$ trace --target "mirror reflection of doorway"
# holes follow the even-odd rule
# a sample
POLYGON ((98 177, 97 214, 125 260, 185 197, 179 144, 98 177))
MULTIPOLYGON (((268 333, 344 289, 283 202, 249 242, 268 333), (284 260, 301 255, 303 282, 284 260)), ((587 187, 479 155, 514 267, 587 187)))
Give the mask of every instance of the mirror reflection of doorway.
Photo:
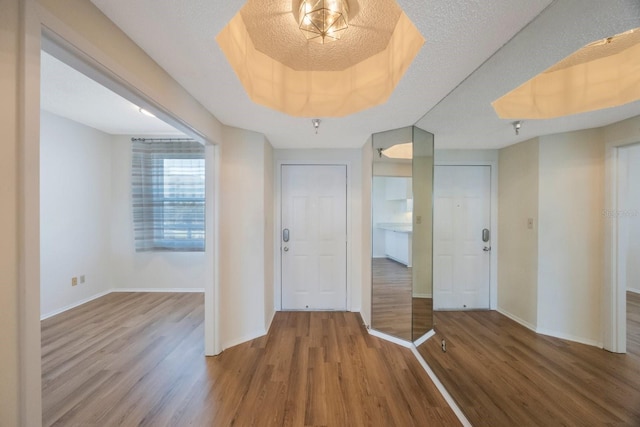
POLYGON ((406 341, 415 341, 425 337, 433 327, 432 308, 432 207, 433 172, 433 135, 415 127, 408 127, 373 135, 372 220, 372 329, 406 341))
POLYGON ((374 176, 372 190, 372 219, 373 229, 372 233, 373 256, 372 267, 374 292, 372 302, 374 315, 372 327, 392 335, 410 341, 412 336, 411 325, 412 301, 412 217, 413 205, 411 167, 410 163, 407 168, 399 164, 397 173, 407 174, 410 176, 374 176))
POLYGON ((434 310, 457 310, 490 309, 491 217, 491 166, 435 166, 434 185, 434 310))

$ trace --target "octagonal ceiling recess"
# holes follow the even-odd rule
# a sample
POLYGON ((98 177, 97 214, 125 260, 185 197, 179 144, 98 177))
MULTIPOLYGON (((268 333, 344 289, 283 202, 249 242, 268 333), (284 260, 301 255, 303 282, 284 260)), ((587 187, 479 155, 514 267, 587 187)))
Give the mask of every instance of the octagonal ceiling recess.
POLYGON ((533 119, 549 119, 624 105, 640 99, 640 29, 636 28, 623 33, 590 43, 492 103, 493 107, 500 118, 533 119))
POLYGON ((298 28, 297 19, 299 0, 284 0, 269 2, 249 0, 220 32, 216 39, 247 93, 254 102, 297 117, 336 117, 345 116, 384 103, 389 97, 424 43, 424 38, 394 0, 353 0, 349 2, 349 28, 338 42, 327 44, 309 43, 298 28))

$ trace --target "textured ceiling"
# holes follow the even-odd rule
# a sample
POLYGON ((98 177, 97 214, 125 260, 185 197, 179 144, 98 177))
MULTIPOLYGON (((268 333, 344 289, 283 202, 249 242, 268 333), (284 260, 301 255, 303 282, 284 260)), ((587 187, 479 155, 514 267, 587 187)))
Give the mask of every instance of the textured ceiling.
POLYGON ((388 44, 401 12, 400 8, 394 0, 354 0, 349 3, 349 26, 339 42, 323 44, 309 43, 298 27, 297 18, 298 2, 283 1, 248 0, 240 12, 248 33, 256 49, 283 64, 295 70, 338 71, 348 68, 385 49, 388 44))
POLYGON ((215 41, 215 37, 244 4, 242 0, 215 1, 211 0, 90 0, 98 7, 224 124, 264 133, 275 148, 301 148, 360 147, 372 133, 408 126, 417 122, 420 127, 434 133, 437 148, 496 148, 543 134, 597 126, 640 114, 637 103, 603 111, 559 119, 524 122, 520 137, 515 136, 510 121, 498 119, 490 103, 588 43, 640 26, 640 3, 636 0, 427 0, 398 0, 399 4, 427 41, 388 101, 384 104, 347 117, 323 120, 317 136, 309 119, 291 117, 254 103, 250 100, 215 41))
POLYGON ((41 109, 78 122, 112 135, 182 135, 179 131, 155 117, 151 117, 141 114, 138 107, 72 68, 46 53, 42 51, 41 60, 41 109))
POLYGON ((636 0, 617 0, 613 1, 584 0, 580 1, 556 1, 536 19, 487 61, 436 106, 417 122, 417 126, 435 133, 436 148, 499 148, 537 136, 604 126, 640 114, 640 102, 635 102, 619 107, 553 119, 523 121, 519 137, 515 135, 511 119, 499 119, 490 103, 552 66, 587 44, 640 26, 640 3, 636 0))
MULTIPOLYGON (((424 44, 424 39, 406 15, 401 13, 387 46, 381 51, 348 68, 338 71, 309 70, 305 71, 295 70, 256 50, 241 15, 237 13, 218 35, 216 40, 249 96, 254 102, 295 117, 344 117, 386 102, 424 44)), ((345 40, 323 46, 345 45, 345 40)), ((344 49, 344 56, 349 53, 344 49)))

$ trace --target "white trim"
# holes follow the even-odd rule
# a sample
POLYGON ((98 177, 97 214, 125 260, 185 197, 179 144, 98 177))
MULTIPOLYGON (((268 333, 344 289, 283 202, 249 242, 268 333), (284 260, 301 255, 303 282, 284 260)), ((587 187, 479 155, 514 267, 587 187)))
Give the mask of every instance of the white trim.
POLYGON ((472 425, 458 406, 455 401, 443 385, 418 351, 416 347, 412 345, 411 350, 414 355, 440 393, 464 427, 472 427, 472 425))
POLYGON ((430 293, 413 293, 412 297, 415 298, 421 298, 430 299, 432 298, 432 294, 430 293))
MULTIPOLYGON (((499 238, 498 231, 498 183, 499 173, 497 160, 466 160, 444 161, 438 161, 436 152, 434 166, 434 173, 436 166, 490 166, 490 194, 491 200, 490 204, 491 228, 491 248, 490 275, 490 303, 489 308, 492 310, 498 310, 498 284, 497 280, 498 276, 498 242, 499 238)), ((435 180, 434 182, 434 190, 435 188, 435 180)))
POLYGON ((351 307, 352 301, 353 282, 352 278, 355 267, 352 262, 353 242, 352 229, 353 217, 352 219, 353 211, 352 205, 353 201, 352 180, 352 162, 348 160, 286 160, 278 159, 276 163, 275 177, 276 181, 275 186, 275 194, 276 198, 275 203, 276 215, 274 223, 275 228, 274 249, 275 268, 274 269, 274 281, 275 291, 274 295, 275 311, 282 311, 282 282, 281 259, 281 238, 280 234, 282 217, 282 211, 281 206, 282 200, 281 187, 282 183, 281 179, 282 165, 309 165, 346 166, 346 222, 347 230, 346 265, 346 311, 357 311, 351 307))
POLYGON ((146 293, 144 292, 153 293, 204 293, 204 289, 200 288, 173 288, 169 289, 155 288, 114 288, 99 293, 63 307, 43 315, 40 318, 41 321, 75 308, 94 300, 112 293, 146 293))
POLYGON ((407 348, 413 347, 413 344, 410 342, 378 331, 373 329, 368 329, 369 334, 376 337, 384 340, 401 346, 407 348))
POLYGON ((242 337, 234 339, 224 344, 223 351, 232 347, 257 339, 266 335, 267 331, 264 330, 250 334, 247 334, 242 337))
POLYGON ((418 347, 428 340, 430 338, 434 336, 435 334, 435 330, 431 329, 421 337, 418 339, 414 341, 414 346, 417 347, 418 347))
POLYGON ((627 288, 627 291, 630 292, 638 294, 640 294, 640 289, 631 288, 627 288))
MULTIPOLYGON (((621 263, 619 258, 620 244, 618 237, 619 233, 619 227, 616 215, 611 217, 605 217, 605 248, 604 252, 605 278, 602 294, 602 340, 603 348, 612 352, 621 353, 626 353, 626 275, 621 269, 621 263)), ((605 141, 605 202, 604 209, 615 213, 619 210, 618 189, 619 161, 618 156, 619 152, 618 148, 638 144, 637 136, 614 141, 605 141)))
POLYGON ((501 314, 532 331, 537 333, 538 331, 536 327, 536 326, 505 310, 501 308, 498 308, 497 311, 501 314))
POLYGON ((113 288, 107 293, 125 293, 129 292, 134 293, 146 293, 144 292, 153 293, 203 293, 205 292, 204 288, 113 288))
POLYGON ((539 328, 535 331, 539 334, 565 340, 579 343, 592 346, 599 348, 603 348, 602 343, 594 340, 591 340, 579 337, 569 334, 563 333, 541 328, 539 328))
POLYGON ((204 289, 205 296, 204 325, 204 334, 205 356, 212 356, 220 353, 221 349, 219 345, 219 310, 217 310, 217 304, 219 300, 219 238, 219 205, 220 193, 219 189, 220 175, 220 146, 205 145, 206 165, 206 184, 207 188, 206 207, 206 249, 206 265, 204 289))
POLYGON ((74 303, 68 305, 43 315, 41 315, 40 319, 41 321, 52 317, 62 313, 69 310, 77 307, 94 300, 107 295, 111 293, 111 290, 107 290, 86 298, 74 303))

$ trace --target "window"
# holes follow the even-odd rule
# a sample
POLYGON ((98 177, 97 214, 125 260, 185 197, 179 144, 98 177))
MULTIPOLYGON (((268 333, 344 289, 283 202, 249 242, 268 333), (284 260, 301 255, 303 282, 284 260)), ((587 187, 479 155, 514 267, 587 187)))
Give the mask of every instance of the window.
POLYGON ((170 140, 133 138, 132 167, 132 196, 135 243, 136 251, 205 251, 205 171, 204 146, 192 140, 170 140))

